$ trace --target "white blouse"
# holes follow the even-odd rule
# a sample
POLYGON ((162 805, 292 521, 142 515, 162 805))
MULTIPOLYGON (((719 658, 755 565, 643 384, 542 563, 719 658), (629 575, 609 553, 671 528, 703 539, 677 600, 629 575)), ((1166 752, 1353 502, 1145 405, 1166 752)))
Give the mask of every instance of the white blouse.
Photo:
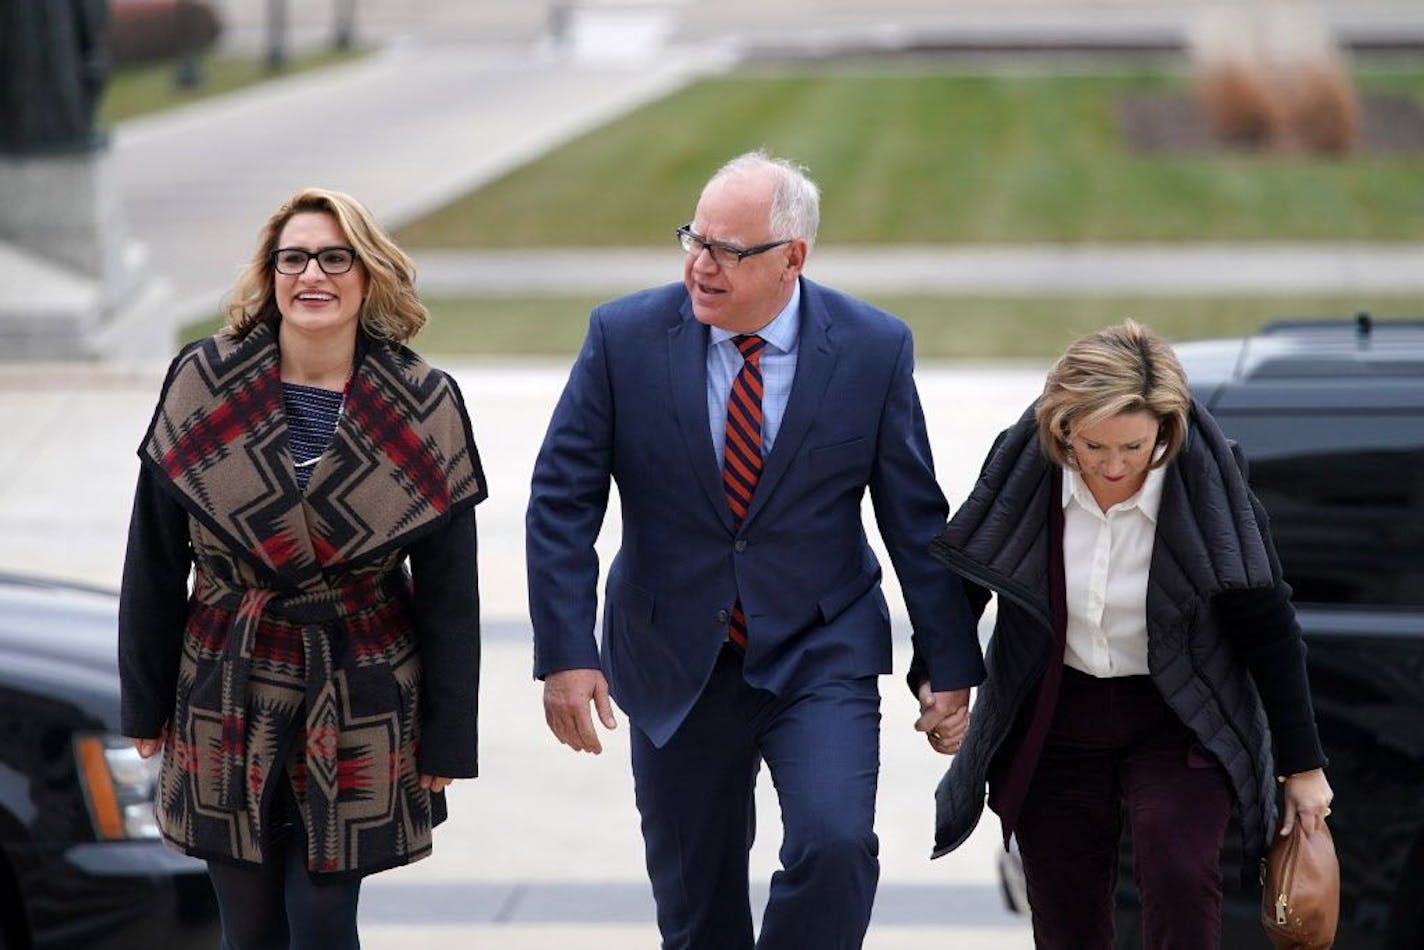
POLYGON ((1077 472, 1064 468, 1061 499, 1064 507, 1064 557, 1067 615, 1065 663, 1069 666, 1099 678, 1147 674, 1146 590, 1164 479, 1163 468, 1150 470, 1142 488, 1130 498, 1103 511, 1077 472))

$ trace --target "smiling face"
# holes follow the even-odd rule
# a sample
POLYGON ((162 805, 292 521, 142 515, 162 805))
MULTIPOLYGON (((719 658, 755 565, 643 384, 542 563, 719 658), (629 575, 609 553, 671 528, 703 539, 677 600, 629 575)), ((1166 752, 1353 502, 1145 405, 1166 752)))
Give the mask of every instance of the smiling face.
MULTIPOLYGON (((777 248, 745 258, 735 267, 720 267, 705 248, 685 255, 684 282, 691 299, 694 316, 701 323, 739 333, 753 333, 769 323, 788 302, 806 258, 807 242, 799 239, 777 248)), ((744 248, 775 241, 770 229, 773 183, 768 175, 742 174, 714 180, 703 190, 690 229, 705 239, 744 248)))
MULTIPOLYGON (((315 338, 353 339, 367 285, 366 272, 358 259, 347 273, 330 275, 322 271, 316 260, 311 258, 300 275, 288 275, 274 270, 274 293, 284 330, 315 338)), ((291 217, 282 229, 277 242, 278 248, 298 248, 313 252, 332 247, 350 247, 349 242, 333 215, 323 212, 299 212, 291 217)))
POLYGON ((1158 419, 1151 413, 1142 410, 1120 413, 1092 425, 1086 425, 1073 432, 1069 442, 1078 472, 1098 503, 1104 510, 1131 497, 1142 487, 1151 465, 1160 427, 1158 419))

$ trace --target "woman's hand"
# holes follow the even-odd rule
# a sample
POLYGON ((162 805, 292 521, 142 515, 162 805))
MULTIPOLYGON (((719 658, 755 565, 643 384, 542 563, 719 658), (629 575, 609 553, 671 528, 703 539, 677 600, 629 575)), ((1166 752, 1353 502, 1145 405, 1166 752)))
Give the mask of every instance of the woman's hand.
POLYGON ((166 741, 169 726, 165 723, 158 737, 150 738, 131 738, 134 747, 142 759, 150 758, 161 751, 166 741))
POLYGON ((1316 769, 1287 776, 1284 783, 1284 812, 1280 832, 1283 836, 1290 833, 1296 821, 1300 821, 1307 835, 1312 834, 1321 827, 1326 817, 1330 815, 1333 794, 1322 769, 1316 769))
POLYGON ((437 776, 426 774, 421 774, 419 779, 420 787, 432 793, 437 793, 442 791, 452 783, 453 779, 447 777, 437 776))

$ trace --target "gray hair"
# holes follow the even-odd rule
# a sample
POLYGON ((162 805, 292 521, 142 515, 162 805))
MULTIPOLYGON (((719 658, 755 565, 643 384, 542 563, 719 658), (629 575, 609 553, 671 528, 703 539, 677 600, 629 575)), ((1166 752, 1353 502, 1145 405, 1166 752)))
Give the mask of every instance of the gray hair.
POLYGON ((722 166, 708 182, 708 186, 725 179, 747 175, 767 175, 773 180, 774 189, 769 223, 772 240, 804 239, 809 246, 814 243, 819 223, 819 187, 809 178, 806 168, 792 161, 774 156, 760 148, 734 157, 722 166))

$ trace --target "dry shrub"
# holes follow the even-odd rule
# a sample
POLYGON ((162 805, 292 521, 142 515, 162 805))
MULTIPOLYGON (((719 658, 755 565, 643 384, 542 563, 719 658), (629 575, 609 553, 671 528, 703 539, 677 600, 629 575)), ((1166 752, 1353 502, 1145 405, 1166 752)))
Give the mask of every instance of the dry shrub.
POLYGON ((1197 99, 1216 135, 1231 142, 1336 155, 1351 151, 1358 139, 1359 105, 1344 59, 1318 13, 1304 3, 1275 2, 1204 10, 1191 32, 1189 44, 1197 99))
POLYGON ((1253 21, 1242 7, 1209 8, 1200 15, 1189 37, 1189 50, 1193 67, 1193 84, 1197 101, 1217 137, 1235 143, 1260 146, 1270 143, 1276 121, 1273 111, 1271 78, 1256 43, 1253 21))
POLYGON ((1347 78, 1343 78, 1338 71, 1303 68, 1297 72, 1291 84, 1292 94, 1286 97, 1286 121, 1284 127, 1290 137, 1282 146, 1300 148, 1310 152, 1339 155, 1352 151, 1359 139, 1359 106, 1347 78))
POLYGON ((1280 147, 1332 154, 1342 154, 1351 150, 1358 139, 1359 109, 1349 74, 1337 45, 1319 15, 1304 5, 1280 3, 1266 7, 1262 33, 1264 46, 1272 69, 1280 117, 1277 143, 1280 147))

